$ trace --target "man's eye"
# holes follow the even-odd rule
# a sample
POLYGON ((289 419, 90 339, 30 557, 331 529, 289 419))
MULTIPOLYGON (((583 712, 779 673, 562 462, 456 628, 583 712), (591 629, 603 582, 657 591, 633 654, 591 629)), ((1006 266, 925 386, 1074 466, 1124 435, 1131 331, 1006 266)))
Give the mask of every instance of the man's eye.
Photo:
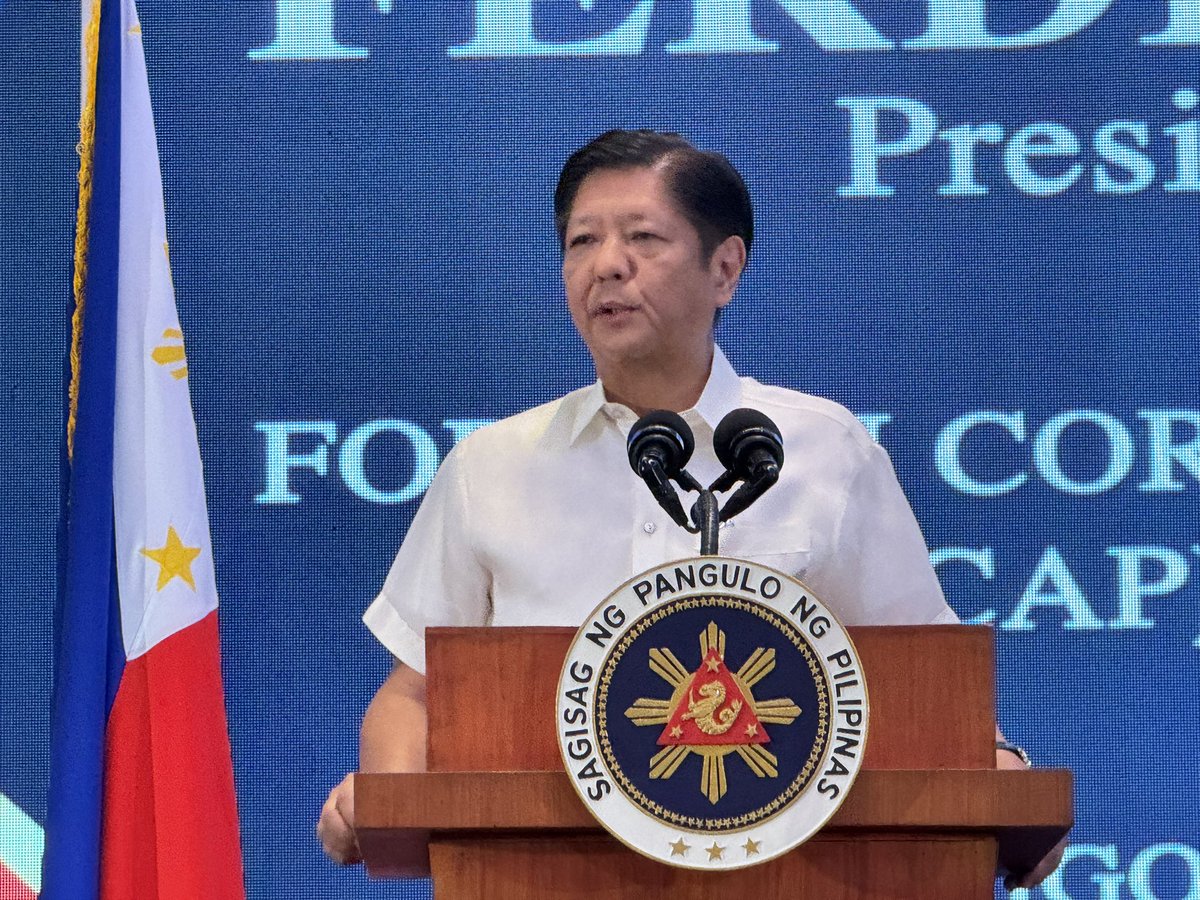
POLYGON ((645 231, 640 231, 632 234, 630 238, 634 241, 643 242, 655 239, 657 235, 651 232, 645 231))
POLYGON ((580 234, 569 238, 567 246, 570 248, 586 245, 594 240, 593 236, 588 234, 580 234))

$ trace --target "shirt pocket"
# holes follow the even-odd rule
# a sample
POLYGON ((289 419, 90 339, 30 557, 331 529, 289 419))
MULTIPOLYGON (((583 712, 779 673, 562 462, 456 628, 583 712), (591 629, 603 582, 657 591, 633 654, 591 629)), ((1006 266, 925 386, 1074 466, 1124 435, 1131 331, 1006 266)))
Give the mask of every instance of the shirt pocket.
POLYGON ((815 554, 810 530, 802 524, 742 522, 734 520, 730 526, 720 529, 719 553, 723 556, 736 557, 761 564, 797 579, 802 579, 811 568, 815 554))

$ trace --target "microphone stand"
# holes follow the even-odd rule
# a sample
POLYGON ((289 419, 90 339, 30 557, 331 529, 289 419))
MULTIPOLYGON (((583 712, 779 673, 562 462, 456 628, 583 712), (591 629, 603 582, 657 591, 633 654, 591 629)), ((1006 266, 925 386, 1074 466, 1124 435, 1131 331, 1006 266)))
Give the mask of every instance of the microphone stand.
POLYGON ((704 556, 714 556, 718 554, 718 529, 720 518, 718 501, 711 487, 706 489, 685 469, 681 469, 675 478, 681 487, 690 492, 694 492, 700 495, 691 509, 691 526, 685 526, 690 533, 699 533, 701 540, 700 554, 704 556))
POLYGON ((704 556, 718 556, 719 540, 719 523, 732 517, 751 505, 759 496, 776 483, 779 473, 777 465, 766 469, 751 481, 747 480, 727 501, 724 509, 720 509, 715 490, 728 490, 738 479, 732 471, 727 471, 708 488, 704 488, 685 470, 681 470, 676 479, 684 489, 698 493, 698 498, 692 507, 690 513, 692 524, 687 530, 700 534, 701 541, 700 554, 704 556))
POLYGON ((694 445, 691 429, 678 414, 662 410, 649 412, 636 423, 627 440, 629 460, 634 470, 645 482, 660 505, 675 523, 691 533, 700 535, 700 555, 715 556, 719 553, 719 524, 743 511, 778 480, 782 456, 782 445, 776 426, 763 414, 750 409, 739 409, 724 417, 714 433, 714 446, 718 459, 727 469, 706 489, 682 465, 690 458, 694 445), (683 490, 699 494, 687 516, 671 481, 675 481, 683 490), (725 501, 725 508, 721 509, 715 493, 728 491, 741 480, 742 485, 725 501))
POLYGON ((719 532, 718 533, 719 517, 718 500, 711 489, 702 489, 691 511, 694 526, 699 531, 701 540, 700 552, 701 556, 713 556, 718 555, 719 532))

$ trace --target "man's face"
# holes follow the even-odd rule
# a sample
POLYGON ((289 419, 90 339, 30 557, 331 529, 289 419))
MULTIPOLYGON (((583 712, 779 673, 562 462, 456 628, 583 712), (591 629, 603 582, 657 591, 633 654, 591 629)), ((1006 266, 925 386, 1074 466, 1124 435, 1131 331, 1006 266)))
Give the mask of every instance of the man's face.
POLYGON ((707 261, 703 260, 700 236, 668 196, 661 175, 651 167, 595 171, 584 180, 578 191, 565 229, 563 275, 569 311, 602 376, 620 366, 649 362, 684 365, 709 358, 715 311, 729 303, 746 257, 740 238, 728 238, 707 261))

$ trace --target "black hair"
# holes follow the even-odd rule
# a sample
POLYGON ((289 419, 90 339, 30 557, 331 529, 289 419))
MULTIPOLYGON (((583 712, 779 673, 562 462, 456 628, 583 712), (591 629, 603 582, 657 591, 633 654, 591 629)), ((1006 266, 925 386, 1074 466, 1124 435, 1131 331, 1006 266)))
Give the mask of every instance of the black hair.
POLYGON ((679 134, 646 130, 611 130, 600 135, 573 153, 563 165, 554 196, 555 221, 561 248, 564 244, 566 227, 578 191, 586 177, 599 170, 606 170, 655 167, 662 171, 668 192, 684 216, 699 233, 703 258, 708 261, 716 247, 733 234, 743 239, 748 257, 753 237, 753 211, 750 196, 742 177, 726 157, 719 153, 699 150, 679 134))

